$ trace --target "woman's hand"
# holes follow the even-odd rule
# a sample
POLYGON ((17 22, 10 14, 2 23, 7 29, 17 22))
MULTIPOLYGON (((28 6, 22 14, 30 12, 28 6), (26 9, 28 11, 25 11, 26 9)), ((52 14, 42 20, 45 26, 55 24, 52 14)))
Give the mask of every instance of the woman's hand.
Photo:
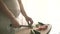
POLYGON ((12 27, 16 28, 20 26, 18 21, 16 20, 18 19, 14 19, 10 20, 12 21, 12 27))
POLYGON ((29 26, 29 24, 32 25, 33 24, 33 20, 29 17, 28 16, 25 18, 28 24, 29 26))

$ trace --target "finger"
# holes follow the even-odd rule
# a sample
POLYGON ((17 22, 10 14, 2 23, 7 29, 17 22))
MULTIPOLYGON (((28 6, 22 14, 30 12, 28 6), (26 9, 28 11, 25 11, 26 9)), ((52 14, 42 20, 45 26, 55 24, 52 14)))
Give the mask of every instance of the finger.
POLYGON ((32 19, 30 20, 31 24, 33 24, 33 20, 32 19))
POLYGON ((30 25, 29 20, 26 20, 29 26, 29 23, 30 25))

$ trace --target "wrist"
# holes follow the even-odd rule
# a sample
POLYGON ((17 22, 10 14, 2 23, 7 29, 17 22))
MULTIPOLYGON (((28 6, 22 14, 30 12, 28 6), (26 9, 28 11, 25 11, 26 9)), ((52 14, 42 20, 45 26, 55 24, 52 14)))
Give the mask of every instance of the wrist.
POLYGON ((24 16, 26 18, 29 16, 24 16))

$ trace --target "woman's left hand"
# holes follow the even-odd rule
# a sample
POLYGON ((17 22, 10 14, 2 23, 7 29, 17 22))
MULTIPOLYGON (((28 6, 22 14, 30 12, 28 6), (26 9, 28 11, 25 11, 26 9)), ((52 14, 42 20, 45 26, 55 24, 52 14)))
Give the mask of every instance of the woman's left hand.
POLYGON ((33 22, 32 18, 31 18, 27 16, 26 18, 25 18, 28 24, 32 25, 33 23, 33 22))

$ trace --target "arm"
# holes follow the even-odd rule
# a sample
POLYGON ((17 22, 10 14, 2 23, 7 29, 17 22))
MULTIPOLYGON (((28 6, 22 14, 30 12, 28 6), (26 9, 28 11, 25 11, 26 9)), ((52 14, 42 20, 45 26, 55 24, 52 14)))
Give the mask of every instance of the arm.
POLYGON ((10 19, 14 19, 15 17, 11 11, 10 11, 3 1, 4 0, 0 0, 0 8, 4 14, 10 18, 10 19))
POLYGON ((21 1, 22 0, 18 0, 18 1, 20 5, 21 12, 25 18, 29 26, 29 24, 34 24, 33 23, 33 20, 29 17, 27 15, 23 7, 23 5, 21 1), (30 22, 31 23, 29 23, 29 22, 30 22))
POLYGON ((19 23, 18 22, 13 14, 4 3, 3 0, 0 0, 0 8, 2 11, 0 12, 2 12, 10 19, 11 19, 13 27, 19 27, 19 23))
POLYGON ((22 3, 21 0, 18 0, 20 7, 21 12, 26 19, 27 15, 25 11, 22 3))

